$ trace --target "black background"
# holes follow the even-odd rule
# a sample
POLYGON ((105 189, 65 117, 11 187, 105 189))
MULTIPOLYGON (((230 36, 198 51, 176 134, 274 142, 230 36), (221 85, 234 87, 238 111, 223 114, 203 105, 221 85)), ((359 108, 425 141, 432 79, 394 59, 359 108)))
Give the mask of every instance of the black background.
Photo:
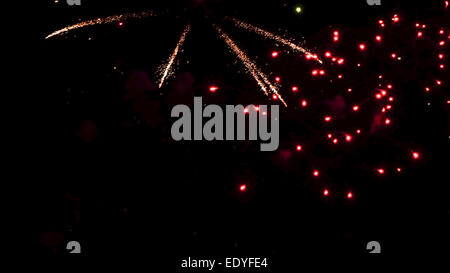
MULTIPOLYGON (((72 240, 80 241, 84 256, 144 257, 169 271, 177 270, 181 257, 216 257, 265 256, 270 258, 274 267, 296 268, 305 256, 326 256, 367 257, 366 242, 374 240, 381 242, 384 256, 438 252, 439 246, 447 239, 443 234, 446 224, 443 220, 442 192, 448 180, 448 108, 439 104, 448 92, 448 86, 428 97, 424 96, 421 86, 436 75, 430 62, 430 42, 411 47, 414 19, 441 26, 448 15, 443 12, 442 1, 428 1, 416 4, 405 1, 383 1, 380 7, 368 6, 365 1, 147 1, 85 1, 81 7, 69 7, 63 1, 57 5, 48 1, 38 25, 35 65, 40 107, 44 115, 39 115, 34 170, 42 180, 38 198, 39 231, 41 236, 40 251, 45 254, 67 255, 66 242, 72 240), (355 46, 360 39, 372 39, 380 17, 389 22, 393 13, 401 14, 404 30, 391 31, 385 41, 388 47, 397 48, 413 60, 396 67, 379 65, 374 61, 382 50, 372 52, 362 61, 372 64, 348 82, 362 89, 375 86, 369 78, 382 72, 400 84, 398 92, 401 104, 396 111, 396 124, 389 132, 371 134, 354 146, 332 150, 316 137, 324 132, 317 120, 319 111, 302 115, 298 106, 292 106, 281 114, 281 140, 279 152, 295 149, 297 139, 308 139, 311 149, 302 157, 293 156, 287 161, 278 153, 261 153, 258 143, 193 143, 175 143, 170 136, 170 108, 177 103, 191 104, 193 95, 203 96, 205 103, 231 104, 270 103, 253 81, 215 33, 210 23, 217 22, 268 72, 280 70, 288 86, 299 77, 305 89, 318 90, 315 99, 324 100, 335 94, 324 85, 313 82, 309 74, 312 65, 300 57, 282 53, 278 62, 271 61, 270 52, 276 48, 275 43, 233 27, 222 18, 231 15, 275 32, 287 29, 289 37, 305 37, 306 47, 323 51, 330 43, 332 30, 339 29, 346 37, 346 46, 340 48, 343 55, 356 59, 355 46), (91 27, 49 40, 43 39, 48 33, 82 19, 88 19, 153 8, 165 16, 127 21, 121 28, 116 24, 91 27), (186 22, 192 22, 192 31, 179 58, 178 71, 160 91, 156 87, 154 71, 170 54, 186 22), (372 171, 380 162, 394 169, 398 163, 407 169, 401 176, 391 173, 381 178, 372 171), (127 84, 143 85, 142 73, 146 73, 152 82, 146 85, 144 103, 127 88, 127 84), (94 141, 85 141, 80 125, 85 120, 94 121, 97 135, 94 141), (419 147, 424 159, 414 166, 407 163, 409 147, 419 147), (319 186, 310 175, 313 166, 326 166, 319 186), (327 185, 333 192, 329 199, 322 198, 320 185, 327 185), (212 84, 221 86, 219 93, 211 97, 207 88, 212 84), (350 188, 357 197, 348 201, 344 195, 350 188), (295 14, 294 7, 299 3, 304 8, 301 15, 295 14), (248 189, 244 194, 239 191, 239 184, 247 184, 248 189), (429 100, 436 106, 430 109, 425 106, 429 100), (136 101, 144 105, 132 107, 136 101)), ((372 115, 368 113, 361 116, 368 132, 372 115)), ((287 94, 288 103, 296 100, 287 94)))

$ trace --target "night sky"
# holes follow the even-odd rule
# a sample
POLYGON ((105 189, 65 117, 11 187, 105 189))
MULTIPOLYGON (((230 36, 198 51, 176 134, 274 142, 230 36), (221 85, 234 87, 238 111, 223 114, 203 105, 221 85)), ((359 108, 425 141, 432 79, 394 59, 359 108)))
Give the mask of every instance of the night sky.
POLYGON ((448 63, 450 38, 449 11, 444 1, 382 1, 382 6, 369 6, 365 0, 339 1, 267 1, 201 0, 177 1, 83 1, 81 6, 69 6, 62 0, 42 3, 45 12, 36 27, 35 74, 40 103, 39 123, 36 130, 36 160, 32 167, 43 185, 37 194, 40 244, 39 251, 45 255, 71 255, 65 245, 70 241, 80 241, 83 257, 143 257, 153 263, 150 267, 162 266, 169 272, 181 271, 180 264, 182 257, 268 257, 271 265, 265 272, 278 272, 282 269, 301 269, 301 261, 309 256, 320 257, 373 258, 365 248, 369 241, 380 241, 383 257, 436 252, 448 241, 449 123, 450 101, 448 63), (170 117, 171 108, 178 104, 192 105, 194 96, 202 96, 205 104, 280 105, 280 146, 276 152, 259 152, 259 141, 174 141, 169 133, 174 119, 170 117), (276 87, 288 106, 272 95, 266 96, 243 64, 218 35, 211 24, 219 25, 249 57, 276 87), (230 18, 235 18, 286 38, 291 38, 318 56, 308 56, 280 43, 234 25, 230 18), (87 20, 152 10, 156 16, 123 20, 76 29, 44 39, 56 30, 87 20), (158 67, 164 67, 187 23, 192 26, 173 65, 173 72, 159 89, 158 67))

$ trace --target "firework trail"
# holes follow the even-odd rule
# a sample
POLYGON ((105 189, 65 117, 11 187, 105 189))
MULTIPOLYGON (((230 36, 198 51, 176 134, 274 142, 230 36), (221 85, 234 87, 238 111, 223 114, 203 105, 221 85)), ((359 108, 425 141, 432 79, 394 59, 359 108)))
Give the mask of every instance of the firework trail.
POLYGON ((81 22, 76 24, 65 27, 54 32, 46 36, 45 39, 48 39, 53 37, 62 35, 70 31, 77 29, 95 25, 107 24, 123 20, 144 18, 154 16, 154 14, 151 10, 138 13, 129 13, 125 14, 99 18, 81 22))
POLYGON ((161 79, 159 85, 160 89, 163 85, 165 80, 171 73, 172 67, 177 56, 180 50, 183 45, 187 35, 192 27, 189 25, 187 25, 182 34, 180 38, 174 51, 171 56, 168 60, 167 64, 163 65, 159 70, 159 74, 161 75, 161 79))
POLYGON ((257 82, 260 87, 265 94, 268 95, 267 85, 271 92, 278 97, 283 104, 287 107, 287 105, 283 99, 279 94, 277 88, 273 86, 267 78, 265 74, 259 70, 255 63, 250 60, 250 59, 235 43, 226 33, 224 33, 222 29, 216 25, 213 25, 219 35, 226 43, 229 47, 236 55, 240 61, 244 64, 248 71, 253 77, 257 82))
MULTIPOLYGON (((244 29, 248 31, 251 31, 266 38, 267 39, 271 39, 279 42, 289 47, 294 50, 302 53, 308 56, 318 56, 301 46, 296 44, 291 41, 284 38, 278 35, 272 33, 263 29, 257 27, 245 22, 238 20, 234 18, 229 18, 234 24, 236 26, 240 28, 244 29)), ((323 63, 321 59, 317 58, 313 58, 321 64, 323 63)))

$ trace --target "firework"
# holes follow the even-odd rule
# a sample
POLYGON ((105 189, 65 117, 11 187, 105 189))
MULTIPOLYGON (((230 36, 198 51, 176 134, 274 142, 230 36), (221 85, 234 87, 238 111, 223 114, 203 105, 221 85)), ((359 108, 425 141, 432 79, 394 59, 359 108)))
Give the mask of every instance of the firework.
POLYGON ((120 15, 116 15, 107 17, 103 17, 89 20, 78 23, 73 25, 67 26, 52 33, 46 36, 45 39, 48 39, 53 37, 62 35, 70 31, 90 26, 97 25, 108 24, 123 20, 144 18, 154 16, 154 14, 151 10, 138 13, 128 13, 120 15))
POLYGON ((166 64, 162 65, 158 71, 161 76, 159 87, 160 88, 162 87, 164 83, 166 78, 172 73, 172 68, 175 60, 183 45, 187 35, 191 29, 190 25, 187 25, 180 37, 180 38, 172 54, 168 60, 166 64))
POLYGON ((312 59, 314 59, 321 64, 323 63, 321 59, 316 57, 317 55, 308 50, 301 46, 295 43, 291 40, 286 39, 280 36, 245 22, 238 20, 234 18, 229 18, 234 24, 236 26, 245 30, 253 32, 266 38, 267 39, 271 39, 279 42, 289 47, 294 50, 302 53, 306 55, 307 56, 316 56, 312 59))
POLYGON ((267 77, 257 66, 236 44, 226 33, 224 33, 222 29, 216 25, 213 25, 219 35, 225 42, 228 45, 232 52, 234 52, 239 60, 243 63, 247 70, 253 77, 266 95, 268 95, 268 88, 286 107, 287 105, 279 94, 277 88, 271 84, 267 77))

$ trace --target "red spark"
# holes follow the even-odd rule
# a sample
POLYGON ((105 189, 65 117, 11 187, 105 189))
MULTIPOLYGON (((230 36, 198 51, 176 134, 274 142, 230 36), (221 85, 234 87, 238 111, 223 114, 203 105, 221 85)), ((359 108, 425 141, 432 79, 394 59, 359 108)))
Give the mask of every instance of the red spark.
POLYGON ((275 100, 278 100, 278 96, 275 94, 273 96, 272 94, 272 98, 275 100))
POLYGON ((340 74, 339 76, 338 74, 338 78, 341 79, 344 77, 340 74))
POLYGON ((334 140, 333 138, 333 143, 336 144, 338 143, 338 139, 336 137, 334 140))
POLYGON ((378 173, 382 175, 383 174, 385 173, 385 170, 381 168, 377 170, 378 173))
POLYGON ((423 36, 423 32, 419 31, 417 34, 418 37, 422 37, 423 36))
POLYGON ((443 83, 441 81, 437 80, 436 79, 436 83, 437 85, 441 85, 443 83))
POLYGON ((445 45, 445 41, 440 41, 439 44, 439 46, 444 46, 445 45))
POLYGON ((381 42, 382 41, 382 37, 379 35, 378 35, 375 37, 376 41, 381 42))
POLYGON ((273 51, 271 55, 272 55, 273 58, 275 58, 279 56, 279 52, 275 51, 273 51))
POLYGON ((443 54, 439 54, 438 57, 439 59, 443 59, 444 57, 444 55, 443 54))
POLYGON ((359 110, 359 106, 358 105, 354 105, 356 106, 353 106, 353 111, 355 111, 355 112, 359 110))
POLYGON ((356 132, 357 134, 361 134, 361 130, 358 129, 356 132))
POLYGON ((387 125, 391 124, 391 120, 387 118, 385 121, 386 126, 387 125))
POLYGON ((428 92, 430 92, 430 88, 429 87, 425 87, 425 91, 428 92))
POLYGON ((397 168, 397 172, 401 172, 403 170, 401 168, 397 168))
POLYGON ((278 82, 282 81, 281 80, 281 78, 277 76, 276 78, 275 76, 275 81, 278 82))
POLYGON ((210 86, 209 89, 209 91, 213 93, 217 91, 219 88, 220 87, 214 86, 210 86))
POLYGON ((396 53, 392 53, 391 56, 392 58, 396 58, 397 56, 397 54, 396 53))
POLYGON ((332 56, 331 52, 325 52, 325 57, 330 58, 332 56))
POLYGON ((327 116, 323 119, 327 122, 329 122, 333 119, 329 116, 327 116))
POLYGON ((296 92, 300 89, 296 86, 293 86, 292 89, 293 92, 296 92))
POLYGON ((420 158, 420 154, 417 152, 412 152, 412 155, 413 159, 417 159, 416 160, 420 158))
POLYGON ((120 25, 120 27, 124 25, 124 23, 123 22, 119 22, 118 25, 119 27, 120 25))
POLYGON ((336 62, 340 65, 342 65, 344 63, 344 59, 342 58, 341 58, 336 62))
POLYGON ((241 192, 245 191, 247 187, 245 184, 243 186, 242 184, 239 188, 241 192))
POLYGON ((352 92, 352 89, 350 88, 347 89, 348 92, 352 92))
POLYGON ((317 177, 319 176, 319 171, 315 170, 313 173, 314 176, 317 177))
POLYGON ((352 191, 351 193, 350 191, 347 195, 348 200, 349 199, 352 199, 353 197, 352 191))
POLYGON ((364 51, 366 49, 366 45, 364 44, 360 44, 359 47, 361 51, 364 51))
POLYGON ((320 72, 317 70, 313 70, 312 73, 313 76, 315 76, 320 72))
POLYGON ((346 135, 346 138, 345 138, 347 142, 351 142, 352 140, 352 136, 350 135, 346 135))
POLYGON ((323 192, 324 197, 325 196, 328 196, 329 194, 329 192, 326 188, 323 192))
POLYGON ((308 102, 306 100, 302 100, 301 103, 302 107, 306 107, 308 104, 308 102))
POLYGON ((297 151, 301 151, 302 150, 302 146, 301 145, 297 145, 296 148, 297 151))
POLYGON ((325 71, 324 70, 320 70, 319 73, 321 75, 325 75, 325 71))
POLYGON ((332 138, 332 134, 328 134, 327 136, 330 140, 332 138))

